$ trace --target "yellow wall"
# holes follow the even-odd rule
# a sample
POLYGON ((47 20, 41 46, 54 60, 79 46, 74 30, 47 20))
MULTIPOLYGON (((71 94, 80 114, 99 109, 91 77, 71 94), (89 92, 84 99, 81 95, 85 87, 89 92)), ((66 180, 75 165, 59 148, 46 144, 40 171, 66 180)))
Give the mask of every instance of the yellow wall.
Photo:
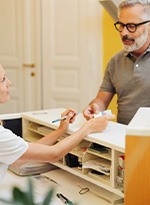
MULTIPOLYGON (((121 41, 120 40, 119 33, 115 30, 114 25, 114 21, 112 17, 110 16, 106 10, 103 10, 103 73, 109 60, 113 55, 122 49, 121 41)), ((109 106, 109 110, 110 108, 114 114, 117 114, 117 110, 116 99, 117 101, 116 95, 109 106)))

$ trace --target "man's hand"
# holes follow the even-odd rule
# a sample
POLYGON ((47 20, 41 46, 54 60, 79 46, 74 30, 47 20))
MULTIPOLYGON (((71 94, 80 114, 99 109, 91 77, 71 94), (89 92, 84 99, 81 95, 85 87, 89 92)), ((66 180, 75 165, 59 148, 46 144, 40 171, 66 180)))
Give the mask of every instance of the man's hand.
POLYGON ((84 107, 83 113, 84 117, 88 120, 94 118, 94 114, 98 114, 100 110, 100 108, 98 104, 97 103, 93 103, 91 104, 85 108, 84 107))

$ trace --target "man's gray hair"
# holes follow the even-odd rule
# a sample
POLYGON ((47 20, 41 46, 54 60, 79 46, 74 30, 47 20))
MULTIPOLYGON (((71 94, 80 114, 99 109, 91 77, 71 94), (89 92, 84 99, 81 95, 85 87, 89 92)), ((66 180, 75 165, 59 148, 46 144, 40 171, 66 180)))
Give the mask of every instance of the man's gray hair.
POLYGON ((140 15, 143 20, 150 20, 150 0, 125 0, 121 2, 118 9, 118 15, 122 9, 125 8, 134 6, 138 4, 144 5, 143 6, 143 10, 141 14, 140 15))

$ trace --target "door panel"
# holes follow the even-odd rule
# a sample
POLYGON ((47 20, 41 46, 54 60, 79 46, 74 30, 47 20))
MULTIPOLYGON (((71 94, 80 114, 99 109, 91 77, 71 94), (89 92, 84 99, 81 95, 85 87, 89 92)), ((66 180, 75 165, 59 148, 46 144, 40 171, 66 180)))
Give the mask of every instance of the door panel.
POLYGON ((80 110, 96 95, 101 78, 101 67, 102 63, 101 56, 101 24, 101 10, 100 5, 97 0, 21 0, 0 0, 0 25, 2 29, 0 29, 0 63, 5 67, 7 77, 12 81, 11 92, 11 100, 7 103, 0 106, 0 113, 10 113, 19 112, 44 108, 61 107, 73 107, 80 110), (33 68, 27 65, 36 64, 33 68), (29 11, 32 19, 29 18, 28 13, 29 11), (23 66, 24 63, 28 66, 23 66), (29 38, 27 37, 29 33, 29 38))
POLYGON ((90 100, 97 92, 99 84, 101 70, 99 66, 101 61, 100 58, 100 15, 101 15, 99 3, 95 0, 44 0, 42 3, 42 29, 43 61, 43 108, 64 107, 73 107, 78 110, 81 110, 90 100))
POLYGON ((16 0, 1 0, 0 3, 0 37, 1 35, 0 42, 0 62, 3 66, 5 68, 6 74, 11 81, 12 81, 11 92, 11 100, 7 103, 3 105, 0 106, 0 114, 7 113, 17 112, 23 108, 22 97, 23 99, 22 92, 23 94, 22 89, 23 89, 22 84, 22 78, 23 80, 22 73, 21 61, 22 53, 22 32, 21 28, 22 24, 21 20, 22 18, 22 12, 21 14, 22 8, 22 1, 16 0))
POLYGON ((9 113, 13 113, 26 111, 40 109, 42 108, 41 93, 41 41, 40 43, 41 35, 41 26, 40 22, 41 16, 41 0, 0 0, 0 62, 3 66, 5 68, 6 74, 12 82, 11 91, 11 98, 9 102, 5 104, 0 105, 0 114, 9 113))

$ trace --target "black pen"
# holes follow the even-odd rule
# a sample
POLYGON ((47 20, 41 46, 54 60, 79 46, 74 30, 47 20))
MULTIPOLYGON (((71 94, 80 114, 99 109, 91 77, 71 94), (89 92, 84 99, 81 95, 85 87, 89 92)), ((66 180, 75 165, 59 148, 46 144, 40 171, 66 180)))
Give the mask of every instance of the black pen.
POLYGON ((69 205, 73 205, 73 203, 68 199, 60 193, 57 193, 57 196, 64 204, 69 205))

